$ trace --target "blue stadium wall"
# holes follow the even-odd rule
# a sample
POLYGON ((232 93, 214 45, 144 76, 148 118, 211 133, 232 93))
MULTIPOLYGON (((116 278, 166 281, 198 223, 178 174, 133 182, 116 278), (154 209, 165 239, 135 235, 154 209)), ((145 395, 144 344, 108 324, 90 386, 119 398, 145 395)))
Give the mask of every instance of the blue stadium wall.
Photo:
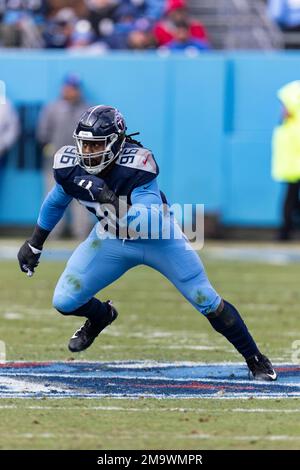
MULTIPOLYGON (((0 53, 0 79, 6 83, 8 97, 17 105, 35 104, 40 105, 56 99, 63 76, 70 71, 79 73, 83 80, 86 97, 90 103, 108 103, 118 107, 126 117, 130 132, 141 130, 141 139, 145 145, 153 150, 161 168, 160 184, 171 202, 188 203, 205 203, 207 213, 218 213, 223 224, 247 226, 278 226, 284 185, 273 181, 270 174, 271 160, 271 133, 280 116, 280 107, 275 92, 286 82, 300 78, 300 53, 211 53, 196 57, 188 57, 180 54, 165 56, 154 53, 120 53, 97 57, 93 56, 52 52, 17 52, 5 51, 0 53)), ((12 159, 1 178, 0 195, 0 225, 27 225, 35 222, 43 195, 43 182, 40 170, 27 167, 27 163, 21 168, 14 164, 12 159)))

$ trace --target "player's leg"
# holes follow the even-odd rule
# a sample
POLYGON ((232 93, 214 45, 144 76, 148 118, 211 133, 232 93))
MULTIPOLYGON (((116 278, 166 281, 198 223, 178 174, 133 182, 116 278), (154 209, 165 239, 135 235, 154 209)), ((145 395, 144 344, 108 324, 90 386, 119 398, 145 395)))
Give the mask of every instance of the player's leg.
POLYGON ((245 359, 254 376, 265 379, 274 380, 276 375, 271 364, 267 358, 260 353, 258 348, 239 313, 233 305, 221 298, 212 286, 208 279, 203 265, 197 253, 191 249, 191 247, 184 237, 177 240, 172 240, 150 241, 149 248, 146 252, 145 263, 156 269, 169 279, 192 305, 207 318, 213 328, 230 342, 245 359))
POLYGON ((54 293, 53 302, 54 307, 62 314, 84 317, 88 319, 81 329, 76 332, 71 339, 69 347, 72 352, 79 351, 86 349, 100 332, 116 318, 117 312, 110 302, 102 302, 94 297, 95 294, 113 282, 129 269, 140 262, 137 251, 128 244, 116 239, 100 239, 94 228, 90 235, 74 252, 68 262, 65 270, 59 280, 54 293))

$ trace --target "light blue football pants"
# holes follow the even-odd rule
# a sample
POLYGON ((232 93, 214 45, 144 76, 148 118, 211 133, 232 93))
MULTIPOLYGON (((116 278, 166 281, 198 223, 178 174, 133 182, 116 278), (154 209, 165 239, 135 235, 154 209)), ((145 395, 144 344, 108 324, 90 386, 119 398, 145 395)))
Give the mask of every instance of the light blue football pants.
POLYGON ((179 239, 161 240, 125 240, 102 238, 96 225, 89 236, 84 242, 79 245, 70 258, 64 271, 59 280, 54 293, 53 304, 56 309, 65 313, 71 313, 85 304, 101 290, 115 281, 127 271, 135 266, 142 265, 150 266, 161 273, 174 284, 181 293, 197 310, 205 315, 216 310, 221 302, 221 298, 213 288, 208 279, 202 263, 196 252, 190 249, 190 245, 184 235, 179 239))

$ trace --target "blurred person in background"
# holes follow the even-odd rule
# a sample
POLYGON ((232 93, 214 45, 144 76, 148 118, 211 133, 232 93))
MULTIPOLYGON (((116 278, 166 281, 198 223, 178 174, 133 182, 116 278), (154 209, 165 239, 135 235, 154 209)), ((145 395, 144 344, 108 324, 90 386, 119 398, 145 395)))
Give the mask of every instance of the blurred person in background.
POLYGON ((0 45, 4 47, 40 48, 44 47, 44 44, 42 34, 42 29, 45 23, 46 1, 44 0, 38 0, 31 2, 24 0, 2 0, 0 3, 0 45))
POLYGON ((286 191, 282 209, 282 224, 280 228, 278 236, 279 240, 290 240, 293 229, 295 217, 300 215, 300 200, 299 196, 300 184, 300 81, 295 81, 287 84, 278 91, 278 97, 283 106, 283 116, 281 124, 274 129, 272 145, 273 149, 272 175, 275 180, 287 183, 286 191))
POLYGON ((165 4, 165 0, 148 0, 144 3, 146 3, 145 8, 145 16, 154 21, 158 20, 163 16, 164 12, 165 4))
POLYGON ((16 142, 19 136, 20 130, 19 116, 10 101, 6 100, 5 104, 0 102, 0 161, 0 185, 2 180, 3 169, 5 165, 6 156, 8 152, 13 146, 16 142))
POLYGON ((82 48, 89 49, 95 42, 96 36, 89 21, 81 19, 75 25, 72 33, 69 40, 69 47, 74 49, 78 49, 82 48))
POLYGON ((120 7, 121 6, 125 5, 133 7, 137 10, 139 17, 147 18, 153 22, 159 19, 163 16, 165 5, 165 0, 124 0, 119 2, 120 7))
POLYGON ((155 21, 160 17, 164 7, 164 0, 126 0, 122 1, 118 0, 86 0, 86 3, 89 8, 90 12, 88 19, 90 22, 98 39, 108 46, 111 49, 124 49, 141 50, 155 47, 155 42, 151 30, 155 21))
POLYGON ((267 9, 269 17, 276 23, 279 25, 282 30, 289 31, 300 31, 300 0, 268 0, 268 5, 267 9))
POLYGON ((60 10, 64 8, 72 8, 77 16, 80 18, 85 18, 87 14, 88 11, 85 0, 46 0, 47 14, 48 17, 52 17, 60 10))
POLYGON ((97 39, 102 40, 114 33, 114 22, 115 24, 114 14, 119 5, 117 0, 85 0, 87 7, 89 11, 87 18, 91 24, 97 39))
POLYGON ((152 23, 148 18, 141 16, 138 8, 129 3, 123 3, 115 10, 115 17, 116 21, 114 26, 114 30, 112 35, 106 38, 107 43, 111 49, 120 49, 143 50, 155 47, 155 41, 152 32, 152 23))
MULTIPOLYGON (((81 79, 75 74, 68 74, 65 78, 62 86, 61 95, 58 100, 45 106, 40 115, 38 126, 37 137, 43 148, 43 164, 45 179, 46 193, 50 191, 53 185, 53 171, 52 167, 53 159, 53 155, 64 145, 73 145, 73 133, 77 122, 89 106, 83 97, 81 79)), ((84 238, 89 231, 90 224, 88 215, 77 202, 71 205, 70 224, 70 231, 72 236, 78 239, 84 238)), ((65 229, 68 219, 57 225, 54 236, 59 237, 65 229)))
POLYGON ((112 33, 106 37, 106 41, 111 49, 128 49, 128 42, 127 42, 129 34, 135 29, 135 23, 139 15, 138 9, 134 6, 127 3, 123 2, 114 10, 114 23, 112 33))
POLYGON ((152 33, 150 29, 144 28, 138 28, 133 31, 129 33, 127 41, 128 49, 133 50, 145 50, 154 49, 155 47, 155 40, 152 33))
MULTIPOLYGON (((87 52, 100 53, 109 49, 130 49, 134 50, 153 49, 156 45, 152 31, 153 26, 162 16, 165 6, 165 0, 35 0, 0 0, 0 47, 44 48, 59 49, 75 49, 84 48, 87 52)), ((178 8, 178 0, 174 6, 174 0, 169 10, 178 8)), ((170 16, 181 17, 182 13, 174 13, 170 12, 170 16)))
POLYGON ((206 51, 210 49, 210 48, 206 40, 202 40, 195 38, 191 37, 189 23, 186 21, 181 21, 176 24, 174 32, 174 39, 165 46, 168 49, 174 51, 206 51))
POLYGON ((176 30, 176 24, 184 22, 188 23, 190 38, 194 38, 209 44, 209 43, 206 31, 203 25, 199 22, 192 19, 188 14, 185 0, 167 0, 164 18, 156 23, 154 26, 154 35, 158 46, 163 46, 168 45, 171 41, 175 40, 176 30))
POLYGON ((129 3, 121 3, 115 11, 114 15, 115 21, 114 31, 117 33, 128 33, 134 29, 134 24, 140 16, 139 9, 133 5, 129 3))
POLYGON ((26 13, 33 19, 36 24, 44 22, 44 17, 48 6, 49 0, 0 0, 0 20, 1 22, 5 20, 5 17, 15 13, 21 12, 26 13))
POLYGON ((66 48, 71 46, 72 42, 72 36, 74 35, 75 31, 76 24, 78 20, 77 16, 72 8, 63 8, 56 13, 53 17, 48 20, 44 30, 44 39, 46 48, 54 48, 61 49, 66 48))

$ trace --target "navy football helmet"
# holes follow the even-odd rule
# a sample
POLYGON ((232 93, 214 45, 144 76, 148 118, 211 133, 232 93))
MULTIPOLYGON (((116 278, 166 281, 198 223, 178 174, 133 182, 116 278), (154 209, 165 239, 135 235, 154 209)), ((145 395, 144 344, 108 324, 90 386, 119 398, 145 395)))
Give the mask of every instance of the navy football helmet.
POLYGON ((126 135, 126 123, 121 113, 115 108, 103 105, 99 105, 88 109, 81 117, 73 136, 76 143, 76 153, 79 165, 85 169, 89 174, 97 175, 110 165, 113 161, 117 159, 122 150, 125 143, 126 135), (96 143, 103 142, 103 150, 92 153, 83 153, 83 143, 88 141, 96 143))

